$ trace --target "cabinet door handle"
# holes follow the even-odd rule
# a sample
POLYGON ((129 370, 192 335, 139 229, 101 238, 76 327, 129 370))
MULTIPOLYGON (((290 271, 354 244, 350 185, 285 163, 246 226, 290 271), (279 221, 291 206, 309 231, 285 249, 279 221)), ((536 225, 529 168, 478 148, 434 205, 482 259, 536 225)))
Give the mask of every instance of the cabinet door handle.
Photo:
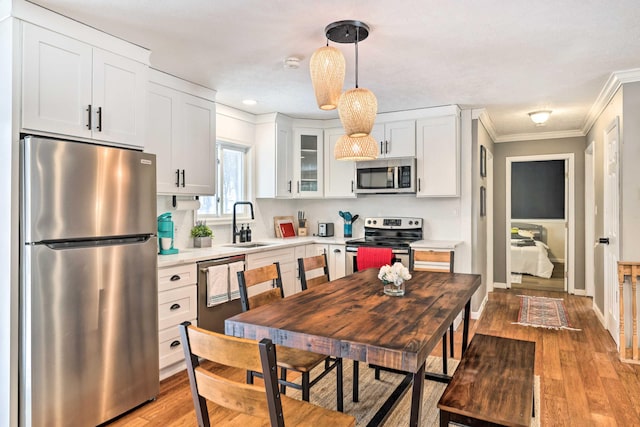
POLYGON ((384 154, 383 147, 383 141, 380 141, 380 154, 384 154))
POLYGON ((173 275, 170 279, 170 281, 177 281, 181 279, 181 276, 176 274, 177 275, 173 275))
POLYGON ((300 181, 297 181, 297 193, 300 193, 300 181))
POLYGON ((353 194, 354 190, 354 182, 352 179, 351 184, 351 191, 353 194))
POLYGON ((387 153, 388 155, 389 151, 389 147, 390 143, 389 141, 385 141, 385 153, 387 153))
POLYGON ((292 182, 290 179, 288 182, 288 192, 291 193, 292 187, 292 182))
POLYGON ((101 132, 102 130, 102 107, 98 107, 97 113, 98 117, 98 122, 97 131, 101 132))
POLYGON ((171 305, 170 310, 173 311, 177 310, 181 308, 181 305, 177 303, 173 303, 175 304, 171 305))
POLYGON ((180 185, 180 170, 178 169, 176 169, 176 187, 179 187, 180 185))
POLYGON ((337 253, 341 253, 341 249, 334 249, 334 251, 332 252, 337 253))
POLYGON ((173 340, 175 341, 171 342, 170 347, 172 349, 177 347, 181 344, 179 340, 173 340))
POLYGON ((90 103, 86 111, 88 112, 88 124, 86 125, 87 129, 91 130, 92 128, 92 106, 90 103))
POLYGON ((421 190, 421 180, 422 179, 418 178, 418 192, 422 191, 421 190))
POLYGON ((184 189, 186 180, 185 177, 185 169, 183 169, 182 172, 182 186, 184 189))

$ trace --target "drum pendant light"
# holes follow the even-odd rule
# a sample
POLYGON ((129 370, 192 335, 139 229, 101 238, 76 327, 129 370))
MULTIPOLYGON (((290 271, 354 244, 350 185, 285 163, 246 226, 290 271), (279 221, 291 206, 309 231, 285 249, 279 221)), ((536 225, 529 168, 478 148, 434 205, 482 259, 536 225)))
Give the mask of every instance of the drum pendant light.
POLYGON ((372 160, 376 159, 378 156, 378 148, 377 141, 371 135, 355 138, 343 135, 338 140, 334 148, 334 158, 338 160, 349 160, 353 161, 372 160))
POLYGON ((345 58, 340 50, 327 44, 327 46, 320 48, 314 52, 310 60, 310 71, 312 83, 319 108, 323 110, 332 110, 336 108, 343 88, 345 73, 345 58))

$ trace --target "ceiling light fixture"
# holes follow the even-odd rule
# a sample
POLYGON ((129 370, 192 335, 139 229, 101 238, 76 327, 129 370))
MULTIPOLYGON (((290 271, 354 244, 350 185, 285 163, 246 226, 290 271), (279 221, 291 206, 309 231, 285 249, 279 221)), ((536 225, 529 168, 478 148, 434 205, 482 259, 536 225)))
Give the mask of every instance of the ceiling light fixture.
POLYGON ((300 65, 300 58, 293 56, 289 57, 284 60, 284 68, 289 69, 298 69, 300 65))
POLYGON ((353 138, 343 134, 338 140, 334 148, 334 158, 338 160, 349 160, 353 161, 372 160, 376 159, 378 155, 378 145, 376 140, 370 134, 363 137, 353 138))
POLYGON ((327 46, 322 47, 315 51, 310 60, 310 71, 312 83, 319 108, 323 110, 331 110, 336 109, 343 87, 345 75, 345 59, 341 51, 334 47, 328 46, 327 40, 327 46))
POLYGON ((359 64, 358 49, 358 43, 366 39, 369 34, 369 28, 365 23, 354 20, 346 20, 332 23, 325 28, 325 32, 328 39, 340 43, 351 43, 355 44, 355 88, 345 91, 340 97, 338 104, 338 112, 346 134, 353 138, 369 135, 373 126, 377 112, 377 100, 374 94, 369 90, 364 88, 360 88, 358 84, 358 68, 359 64))
POLYGON ((535 124, 539 126, 544 124, 548 119, 550 115, 553 112, 550 110, 539 110, 541 111, 536 111, 528 113, 531 119, 535 124))

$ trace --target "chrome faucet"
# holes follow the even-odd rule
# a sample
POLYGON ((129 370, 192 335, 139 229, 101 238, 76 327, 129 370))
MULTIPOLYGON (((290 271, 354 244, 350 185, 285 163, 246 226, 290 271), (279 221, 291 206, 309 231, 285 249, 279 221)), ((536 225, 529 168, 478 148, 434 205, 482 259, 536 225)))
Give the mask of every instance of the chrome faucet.
POLYGON ((249 205, 251 209, 251 219, 255 219, 254 215, 254 211, 252 202, 248 201, 240 201, 234 203, 233 208, 232 232, 233 237, 232 242, 232 243, 236 244, 236 238, 240 233, 237 227, 236 222, 236 206, 239 205, 249 205))

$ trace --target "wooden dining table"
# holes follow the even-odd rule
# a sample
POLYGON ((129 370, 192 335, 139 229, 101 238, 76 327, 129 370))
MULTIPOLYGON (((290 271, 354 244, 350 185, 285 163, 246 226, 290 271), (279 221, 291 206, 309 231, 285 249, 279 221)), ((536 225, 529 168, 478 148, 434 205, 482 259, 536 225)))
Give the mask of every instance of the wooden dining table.
MULTIPOLYGON (((419 426, 420 422, 426 360, 457 315, 464 309, 463 330, 463 354, 467 347, 471 297, 481 284, 480 275, 470 274, 415 271, 412 278, 405 283, 405 295, 399 297, 384 295, 382 282, 377 277, 378 269, 367 269, 332 281, 325 284, 234 316, 225 321, 225 334, 257 340, 269 337, 275 344, 358 361, 405 373, 404 390, 413 384, 410 420, 410 426, 419 426)), ((381 423, 404 392, 401 384, 374 417, 374 424, 381 423)))

